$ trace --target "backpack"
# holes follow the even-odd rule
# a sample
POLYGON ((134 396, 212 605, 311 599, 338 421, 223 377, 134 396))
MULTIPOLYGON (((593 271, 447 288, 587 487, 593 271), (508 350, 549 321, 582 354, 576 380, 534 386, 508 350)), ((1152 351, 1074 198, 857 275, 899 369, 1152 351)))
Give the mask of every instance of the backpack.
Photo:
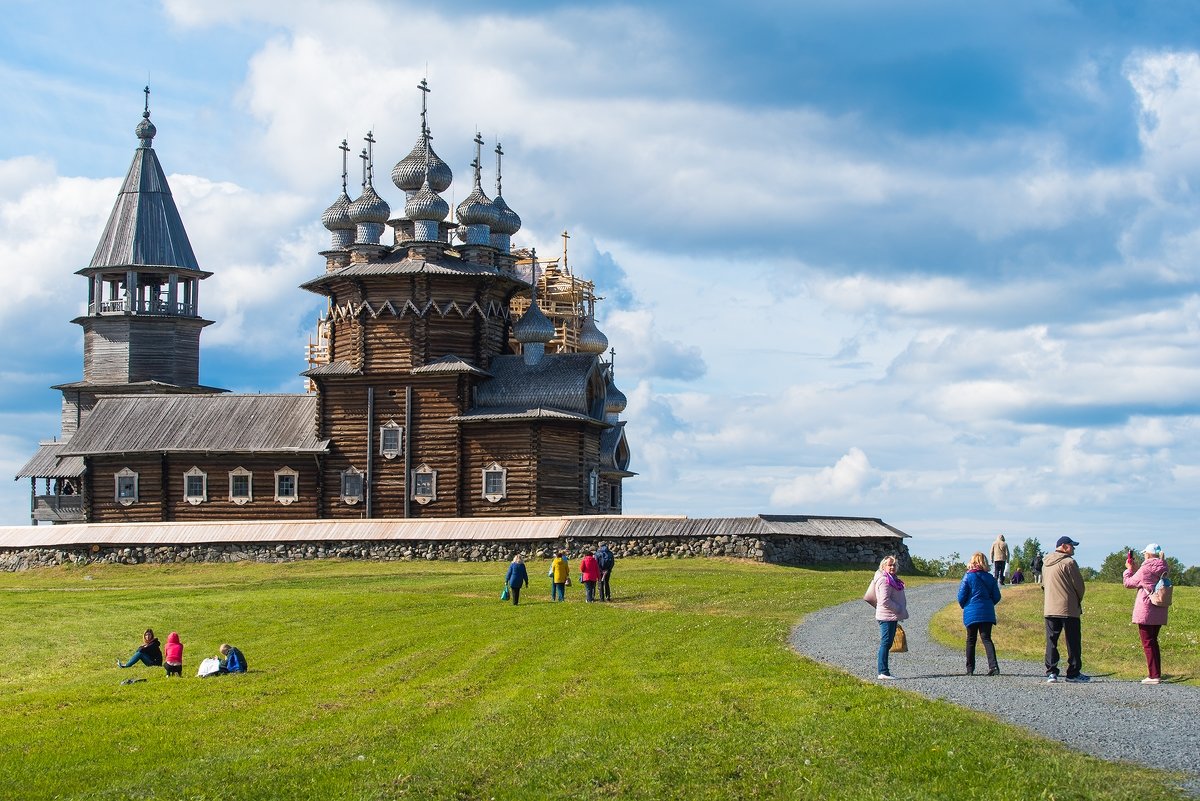
POLYGON ((1172 602, 1173 585, 1168 577, 1165 575, 1159 579, 1152 592, 1148 593, 1148 598, 1151 605, 1165 608, 1170 606, 1172 602))
POLYGON ((596 554, 596 558, 599 569, 607 571, 612 569, 614 565, 614 557, 610 550, 605 549, 603 550, 599 550, 596 554))

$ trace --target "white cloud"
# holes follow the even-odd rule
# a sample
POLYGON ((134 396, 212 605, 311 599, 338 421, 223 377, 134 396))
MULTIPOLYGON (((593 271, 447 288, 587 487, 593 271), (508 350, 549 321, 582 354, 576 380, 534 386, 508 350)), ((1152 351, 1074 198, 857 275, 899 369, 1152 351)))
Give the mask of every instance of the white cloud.
POLYGON ((789 507, 820 502, 857 499, 873 482, 875 473, 866 454, 857 447, 853 447, 833 465, 815 472, 798 475, 788 483, 775 487, 771 494, 771 505, 777 507, 789 507))

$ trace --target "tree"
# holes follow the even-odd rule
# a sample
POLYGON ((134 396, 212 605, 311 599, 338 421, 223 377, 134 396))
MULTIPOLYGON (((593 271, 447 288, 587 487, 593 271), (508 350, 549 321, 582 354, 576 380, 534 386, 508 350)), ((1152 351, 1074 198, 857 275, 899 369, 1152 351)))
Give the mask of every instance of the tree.
POLYGON ((1126 561, 1130 548, 1127 547, 1119 551, 1111 553, 1104 559, 1097 575, 1098 580, 1109 582, 1121 582, 1126 565, 1126 561))
POLYGON ((1187 586, 1200 586, 1200 566, 1192 566, 1179 574, 1172 574, 1172 578, 1175 584, 1187 586))
POLYGON ((1032 567, 1035 557, 1042 549, 1039 540, 1035 538, 1027 538, 1020 546, 1012 549, 1012 558, 1014 562, 1020 564, 1023 568, 1027 569, 1032 567))

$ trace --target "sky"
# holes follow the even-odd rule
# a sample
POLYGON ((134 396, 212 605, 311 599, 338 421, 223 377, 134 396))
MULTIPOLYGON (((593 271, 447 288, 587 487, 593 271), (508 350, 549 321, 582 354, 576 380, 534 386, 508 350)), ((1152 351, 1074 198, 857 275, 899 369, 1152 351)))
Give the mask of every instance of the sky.
MULTIPOLYGON (((556 255, 568 230, 571 269, 598 284, 597 322, 612 344, 636 478, 625 481, 625 513, 736 516, 762 513, 875 516, 911 535, 909 550, 927 558, 984 551, 999 532, 1010 542, 1075 537, 1080 563, 1097 566, 1109 552, 1156 542, 1186 564, 1200 564, 1200 14, 1192 2, 1014 0, 1002 3, 750 0, 647 4, 534 2, 507 4, 463 0, 450 6, 392 0, 169 0, 111 3, 0 1, 0 336, 9 345, 0 364, 0 474, 14 475, 43 439, 58 434, 60 395, 49 386, 82 378, 81 313, 88 287, 74 272, 88 264, 131 159, 147 81, 157 150, 201 266, 214 274, 203 283, 201 383, 243 392, 303 392, 304 352, 323 300, 297 287, 324 271, 321 213, 340 193, 341 139, 356 150, 373 130, 379 193, 397 210, 404 196, 385 178, 418 138, 421 78, 428 78, 433 147, 455 172, 452 206, 469 192, 473 134, 504 143, 504 199, 525 221, 513 244, 556 255)), ((29 482, 0 480, 0 525, 28 522, 29 482)))

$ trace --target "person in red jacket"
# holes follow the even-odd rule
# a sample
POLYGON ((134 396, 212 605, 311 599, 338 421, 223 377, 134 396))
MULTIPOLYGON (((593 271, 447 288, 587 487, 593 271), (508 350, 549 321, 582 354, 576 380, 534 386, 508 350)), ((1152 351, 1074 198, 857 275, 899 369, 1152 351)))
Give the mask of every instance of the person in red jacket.
POLYGON ((177 632, 171 632, 168 636, 164 654, 165 659, 164 663, 166 674, 169 677, 173 675, 182 677, 183 646, 177 632))
POLYGON ((594 601, 595 595, 596 584, 600 577, 600 571, 598 563, 591 551, 585 550, 580 563, 581 578, 586 590, 586 602, 590 603, 594 601))

